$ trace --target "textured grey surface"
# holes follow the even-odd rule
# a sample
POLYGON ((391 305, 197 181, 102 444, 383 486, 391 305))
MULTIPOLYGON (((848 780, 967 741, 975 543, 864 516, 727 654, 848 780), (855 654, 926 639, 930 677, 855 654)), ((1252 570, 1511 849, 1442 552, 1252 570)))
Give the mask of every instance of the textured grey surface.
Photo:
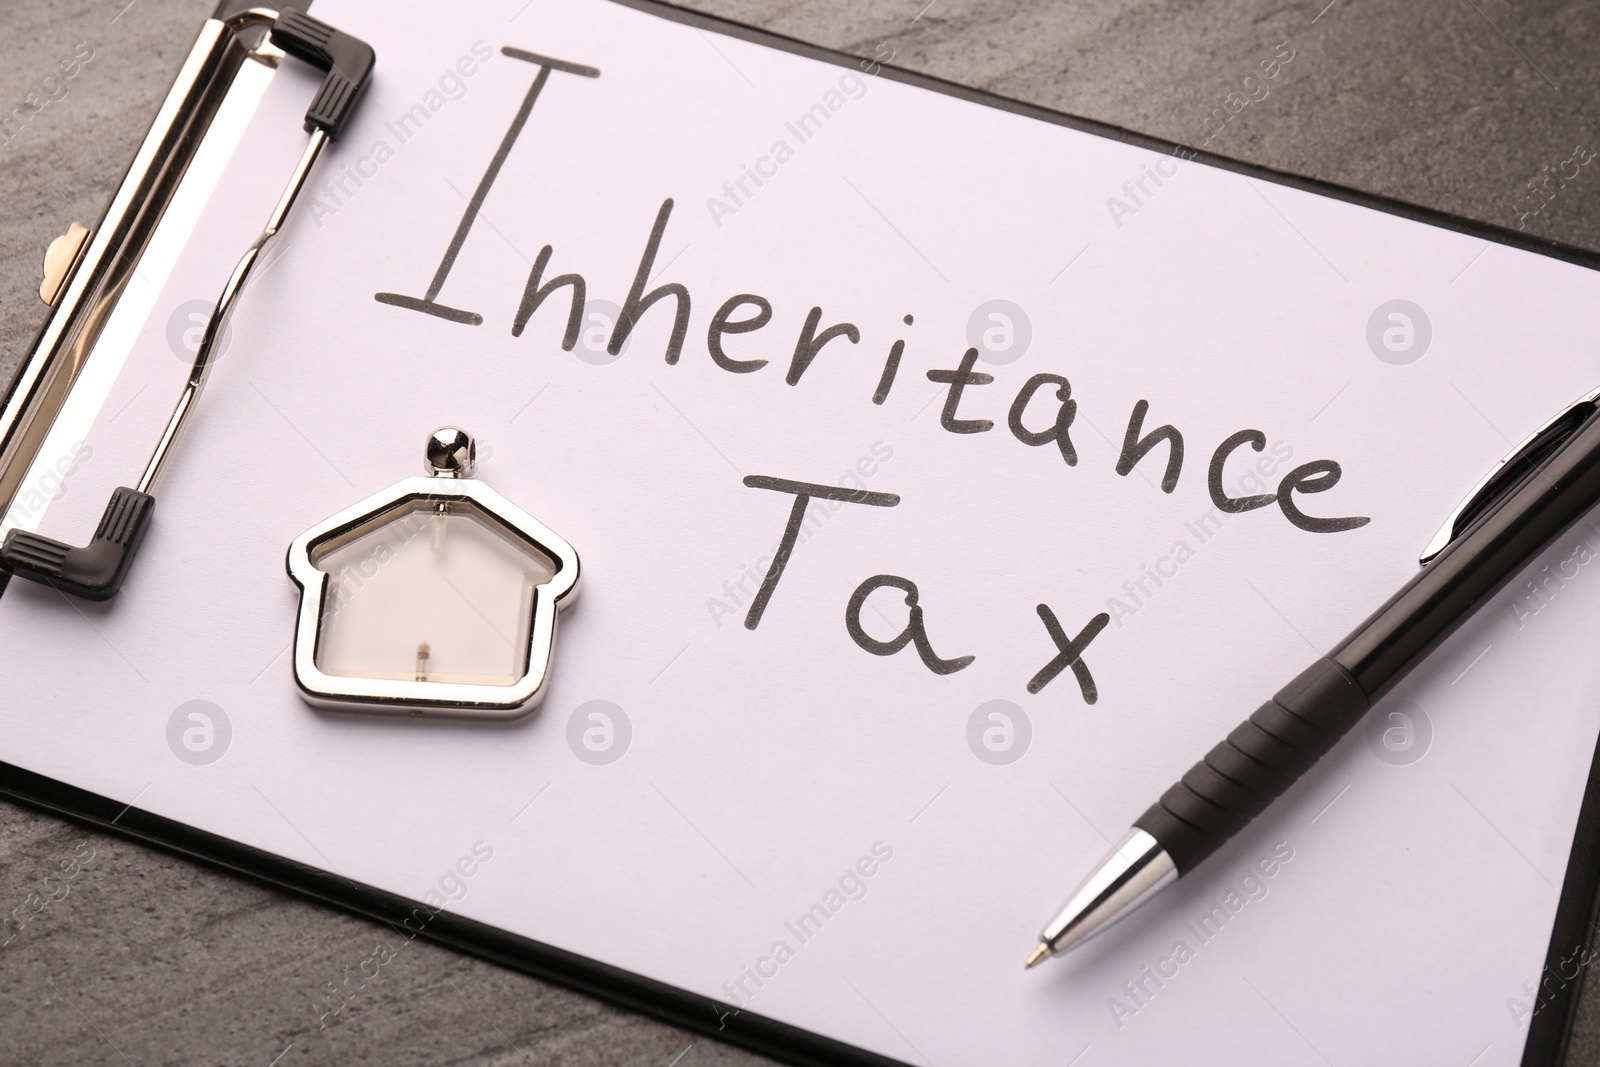
MULTIPOLYGON (((1246 107, 1210 146, 1224 154, 1600 249, 1600 169, 1590 166, 1534 214, 1527 183, 1600 138, 1593 46, 1600 10, 1590 4, 1457 0, 1419 5, 1317 0, 1019 0, 721 0, 697 0, 700 8, 806 40, 866 55, 1025 100, 1186 142, 1247 73, 1286 39, 1297 52, 1266 98, 1246 107)), ((81 858, 66 891, 0 950, 0 1062, 10 1064, 309 1063, 752 1064, 765 1061, 420 941, 410 944, 319 1030, 325 987, 371 956, 385 929, 177 858, 0 802, 0 912, 22 905, 62 863, 81 858)), ((60 97, 0 136, 0 373, 11 374, 45 316, 35 292, 41 250, 72 218, 95 219, 213 0, 7 1, 0 11, 0 116, 47 89, 60 97), (63 94, 45 81, 82 41, 95 51, 63 94)), ((1587 991, 1569 1063, 1600 1063, 1600 988, 1587 991)))

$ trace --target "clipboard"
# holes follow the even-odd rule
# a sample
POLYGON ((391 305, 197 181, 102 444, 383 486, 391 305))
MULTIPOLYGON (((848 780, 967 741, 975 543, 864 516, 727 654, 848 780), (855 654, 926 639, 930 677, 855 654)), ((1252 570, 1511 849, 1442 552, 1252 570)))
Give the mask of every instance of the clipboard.
MULTIPOLYGON (((445 913, 422 934, 458 948, 791 1063, 898 1063, 748 1011, 730 1015, 723 1005, 615 968, 445 913)), ((417 904, 371 887, 351 885, 329 874, 142 811, 6 764, 0 767, 0 787, 8 796, 394 924, 402 924, 417 904)), ((53 376, 47 337, 63 329, 51 320, 5 401, 0 496, 14 505, 16 491, 44 450, 45 430, 66 429, 75 396, 91 419, 95 409, 86 398, 109 384, 86 361, 65 379, 53 376)), ((1586 946, 1600 888, 1600 852, 1592 844, 1600 829, 1600 754, 1590 772, 1546 957, 1546 974, 1562 975, 1575 953, 1586 946)), ((1183 149, 1205 163, 1266 181, 1365 206, 1593 269, 1600 268, 1600 256, 1561 244, 1230 160, 1202 151, 1183 149)), ((882 77, 1021 115, 1167 153, 1183 147, 885 66, 882 77)), ((1524 1047, 1524 1064, 1560 1063, 1577 1004, 1579 981, 1559 978, 1545 986, 1524 1047)), ((707 16, 694 15, 695 26, 853 69, 860 59, 707 16)), ((243 126, 252 92, 258 100, 272 74, 241 52, 234 78, 215 108, 243 126)), ((654 16, 679 20, 687 18, 677 7, 644 0, 617 0, 654 16)), ((72 251, 61 289, 73 284, 73 271, 89 261, 87 246, 72 251)), ((228 2, 218 12, 228 18, 245 6, 228 2)), ((215 133, 225 140, 229 130, 219 125, 215 133)))

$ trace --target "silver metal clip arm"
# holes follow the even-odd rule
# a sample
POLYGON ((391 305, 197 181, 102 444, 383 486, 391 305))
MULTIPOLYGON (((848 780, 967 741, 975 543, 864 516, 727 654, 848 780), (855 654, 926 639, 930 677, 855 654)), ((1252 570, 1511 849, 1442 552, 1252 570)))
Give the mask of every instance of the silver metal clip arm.
POLYGON ((320 153, 328 142, 328 135, 319 128, 314 129, 301 159, 261 234, 242 256, 213 308, 182 394, 137 486, 139 492, 150 494, 203 390, 212 365, 212 350, 228 324, 239 295, 254 269, 276 237, 320 153))
POLYGON ((1548 421, 1515 446, 1486 473, 1450 514, 1422 552, 1418 563, 1425 567, 1519 484, 1600 408, 1600 388, 1585 395, 1548 421))

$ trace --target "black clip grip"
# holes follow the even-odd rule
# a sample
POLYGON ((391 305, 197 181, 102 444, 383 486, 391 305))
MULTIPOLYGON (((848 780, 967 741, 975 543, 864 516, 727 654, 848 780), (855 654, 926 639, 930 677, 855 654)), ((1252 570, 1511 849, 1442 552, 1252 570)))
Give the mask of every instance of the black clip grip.
POLYGON ((93 538, 86 547, 74 547, 29 531, 11 530, 0 548, 0 566, 14 575, 45 584, 87 600, 102 601, 112 598, 119 591, 148 528, 155 498, 129 487, 116 488, 93 538))
POLYGON ((309 133, 320 128, 331 139, 337 139, 351 116, 376 64, 374 51, 368 44, 298 10, 282 9, 270 33, 271 42, 286 53, 328 72, 306 115, 304 127, 309 133))

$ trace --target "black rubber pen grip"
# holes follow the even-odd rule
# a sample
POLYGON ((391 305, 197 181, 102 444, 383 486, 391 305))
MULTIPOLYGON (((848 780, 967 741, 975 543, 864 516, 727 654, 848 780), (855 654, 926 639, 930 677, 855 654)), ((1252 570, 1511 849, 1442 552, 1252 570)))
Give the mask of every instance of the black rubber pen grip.
POLYGON ((1558 449, 1548 450, 1536 469, 1514 484, 1334 650, 1294 680, 1211 751, 1134 823, 1163 845, 1181 874, 1190 871, 1291 785, 1405 675, 1562 534, 1600 502, 1600 414, 1590 414, 1558 449))
POLYGON ((1326 656, 1299 675, 1206 755, 1133 824, 1160 841, 1181 874, 1188 873, 1263 809, 1321 757, 1363 716, 1370 706, 1368 696, 1344 668, 1326 656))

